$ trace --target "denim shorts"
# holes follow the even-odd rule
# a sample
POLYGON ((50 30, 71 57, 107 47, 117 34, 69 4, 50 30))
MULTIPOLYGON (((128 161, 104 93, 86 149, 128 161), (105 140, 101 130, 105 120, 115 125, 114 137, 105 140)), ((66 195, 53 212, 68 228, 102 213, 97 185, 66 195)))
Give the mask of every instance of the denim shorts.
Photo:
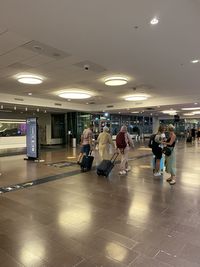
POLYGON ((84 145, 81 147, 81 153, 88 155, 89 155, 90 149, 90 145, 88 144, 84 145))

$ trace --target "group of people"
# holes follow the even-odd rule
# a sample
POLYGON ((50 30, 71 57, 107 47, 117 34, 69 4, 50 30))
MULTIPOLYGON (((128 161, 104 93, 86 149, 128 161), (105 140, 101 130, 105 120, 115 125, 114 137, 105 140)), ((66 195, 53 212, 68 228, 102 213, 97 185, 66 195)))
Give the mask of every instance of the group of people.
MULTIPOLYGON (((174 132, 174 126, 170 124, 167 129, 169 136, 167 139, 165 135, 166 128, 162 125, 160 125, 157 132, 154 137, 152 151, 155 157, 155 169, 154 176, 161 176, 160 169, 160 162, 163 156, 163 148, 166 147, 170 150, 170 155, 165 154, 165 162, 166 172, 170 174, 170 178, 166 178, 170 185, 174 185, 176 182, 175 153, 174 149, 176 142, 176 136, 174 132)), ((102 160, 109 160, 110 156, 109 149, 110 151, 110 146, 117 150, 121 155, 120 171, 119 172, 120 175, 125 175, 130 169, 128 165, 128 153, 130 149, 134 147, 133 141, 130 135, 127 130, 127 126, 122 126, 119 132, 116 137, 116 145, 115 145, 109 132, 109 127, 105 126, 102 133, 100 133, 96 141, 98 147, 99 155, 102 160)), ((92 131, 93 125, 90 125, 89 128, 85 129, 81 137, 81 151, 78 157, 78 163, 80 163, 83 155, 88 155, 92 149, 93 141, 92 137, 93 135, 92 131)))
POLYGON ((197 129, 194 127, 191 129, 188 128, 187 131, 187 139, 191 139, 191 142, 194 142, 197 136, 197 140, 199 144, 200 142, 200 128, 197 129))
MULTIPOLYGON (((102 133, 100 133, 95 143, 97 144, 100 158, 102 160, 109 160, 110 158, 110 154, 109 152, 111 147, 115 150, 121 154, 121 158, 120 169, 119 174, 122 175, 126 174, 130 169, 128 165, 128 153, 130 149, 134 147, 134 144, 132 139, 130 135, 127 130, 127 126, 122 126, 120 131, 117 135, 116 140, 116 145, 115 145, 109 132, 109 127, 105 126, 102 133)), ((80 154, 79 154, 77 163, 79 164, 81 161, 84 154, 88 155, 92 149, 92 146, 94 146, 92 138, 92 131, 93 125, 90 125, 89 128, 85 129, 82 134, 81 137, 81 149, 80 154)))
POLYGON ((170 176, 166 180, 170 185, 174 185, 176 182, 176 166, 175 152, 176 136, 174 131, 175 127, 171 124, 170 124, 167 129, 167 130, 169 134, 168 138, 166 138, 165 131, 166 131, 166 127, 164 125, 160 125, 157 132, 154 137, 154 141, 152 147, 152 151, 155 157, 155 169, 154 176, 159 176, 161 175, 160 170, 160 163, 163 156, 163 152, 167 150, 163 148, 167 147, 168 151, 169 152, 165 154, 165 162, 166 172, 170 174, 170 176))

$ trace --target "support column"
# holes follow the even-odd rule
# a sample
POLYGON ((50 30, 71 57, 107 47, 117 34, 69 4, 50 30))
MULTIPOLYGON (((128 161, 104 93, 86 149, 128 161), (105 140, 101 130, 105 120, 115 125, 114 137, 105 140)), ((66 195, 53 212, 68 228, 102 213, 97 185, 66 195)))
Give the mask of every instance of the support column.
POLYGON ((153 130, 153 133, 156 133, 158 131, 159 123, 159 118, 157 117, 153 117, 153 122, 152 120, 153 126, 152 124, 153 128, 152 126, 153 130))

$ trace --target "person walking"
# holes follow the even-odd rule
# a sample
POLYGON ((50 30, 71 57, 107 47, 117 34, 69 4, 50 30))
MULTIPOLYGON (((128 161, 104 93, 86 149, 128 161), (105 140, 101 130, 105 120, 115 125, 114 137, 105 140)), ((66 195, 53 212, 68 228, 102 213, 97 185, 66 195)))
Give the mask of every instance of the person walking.
POLYGON ((97 139, 98 146, 99 152, 99 154, 101 158, 101 160, 109 160, 110 158, 109 152, 110 146, 110 144, 113 148, 115 147, 110 134, 109 133, 109 129, 106 125, 103 129, 103 132, 99 134, 99 135, 97 139))
POLYGON ((89 125, 89 127, 84 130, 81 136, 81 140, 80 145, 81 145, 81 149, 80 153, 78 157, 77 163, 80 164, 83 156, 85 154, 87 156, 89 155, 92 145, 92 135, 93 125, 91 125, 93 124, 89 125))
POLYGON ((122 126, 120 132, 117 134, 116 139, 116 144, 117 148, 119 151, 121 155, 121 159, 120 170, 119 174, 122 175, 126 174, 130 169, 128 165, 128 153, 130 149, 130 147, 134 148, 134 144, 132 139, 130 135, 127 130, 127 128, 126 126, 122 126))
POLYGON ((172 175, 168 178, 166 180, 170 185, 174 185, 176 182, 176 163, 175 152, 176 136, 174 132, 175 127, 171 124, 170 124, 167 129, 169 133, 169 138, 166 140, 167 141, 162 143, 169 148, 170 148, 171 152, 171 153, 169 156, 165 155, 166 168, 166 172, 172 175))
POLYGON ((200 142, 200 128, 198 128, 197 135, 197 140, 199 144, 200 142))

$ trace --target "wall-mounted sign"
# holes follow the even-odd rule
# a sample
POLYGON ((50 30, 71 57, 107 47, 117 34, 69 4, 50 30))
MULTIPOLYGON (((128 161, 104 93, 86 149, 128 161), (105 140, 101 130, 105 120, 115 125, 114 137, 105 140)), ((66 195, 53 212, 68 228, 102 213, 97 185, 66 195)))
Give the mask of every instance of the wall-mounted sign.
POLYGON ((38 131, 37 118, 28 118, 26 122, 27 124, 27 133, 26 137, 27 153, 28 158, 34 158, 34 159, 38 158, 38 131))

